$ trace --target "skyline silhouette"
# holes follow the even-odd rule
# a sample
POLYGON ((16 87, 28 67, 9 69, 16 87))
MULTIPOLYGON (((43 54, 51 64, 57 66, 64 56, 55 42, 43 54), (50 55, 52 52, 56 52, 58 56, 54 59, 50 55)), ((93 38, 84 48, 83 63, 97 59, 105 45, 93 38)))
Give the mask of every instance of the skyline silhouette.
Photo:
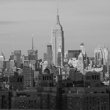
POLYGON ((88 56, 93 56, 94 50, 99 44, 104 45, 110 49, 110 45, 109 41, 110 31, 110 1, 108 0, 102 1, 104 0, 89 0, 91 1, 83 0, 84 1, 78 0, 67 0, 69 1, 63 0, 56 1, 46 0, 47 1, 41 0, 43 1, 37 0, 26 0, 28 1, 22 0, 23 1, 15 0, 9 0, 11 1, 5 0, 0 0, 0 15, 1 13, 0 22, 0 52, 3 52, 7 59, 9 56, 14 50, 21 50, 22 54, 26 55, 28 50, 31 49, 31 45, 32 33, 34 36, 34 49, 37 49, 40 57, 41 59, 46 51, 46 46, 51 40, 51 31, 52 27, 56 24, 57 6, 58 2, 60 21, 64 31, 65 45, 65 52, 68 50, 75 50, 79 49, 81 43, 84 43, 86 50, 88 56))

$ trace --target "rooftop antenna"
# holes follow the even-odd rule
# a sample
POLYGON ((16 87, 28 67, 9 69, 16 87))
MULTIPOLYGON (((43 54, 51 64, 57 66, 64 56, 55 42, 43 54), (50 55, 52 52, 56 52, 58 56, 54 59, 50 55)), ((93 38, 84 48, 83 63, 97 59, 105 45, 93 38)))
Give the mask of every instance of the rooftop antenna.
POLYGON ((59 15, 58 4, 57 2, 57 24, 60 24, 59 15))

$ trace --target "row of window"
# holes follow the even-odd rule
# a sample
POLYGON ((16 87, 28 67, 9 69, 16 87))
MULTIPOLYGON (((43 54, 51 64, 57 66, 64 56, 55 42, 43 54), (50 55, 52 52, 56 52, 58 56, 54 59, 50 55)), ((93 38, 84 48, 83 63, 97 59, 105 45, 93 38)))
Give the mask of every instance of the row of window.
POLYGON ((86 76, 87 81, 88 80, 92 79, 93 80, 99 80, 100 78, 100 76, 98 75, 94 75, 90 76, 86 76))

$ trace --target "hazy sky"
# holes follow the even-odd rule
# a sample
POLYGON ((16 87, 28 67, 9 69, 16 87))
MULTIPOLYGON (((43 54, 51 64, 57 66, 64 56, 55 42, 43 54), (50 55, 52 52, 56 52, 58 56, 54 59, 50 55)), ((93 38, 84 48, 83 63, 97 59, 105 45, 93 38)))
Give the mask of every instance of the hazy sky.
POLYGON ((17 50, 18 49, 22 50, 22 54, 28 55, 27 54, 27 50, 31 49, 31 44, 32 32, 34 35, 34 48, 39 50, 39 58, 42 58, 44 52, 46 52, 46 46, 51 39, 51 29, 56 23, 56 16, 57 4, 58 2, 59 9, 60 21, 62 26, 63 26, 65 42, 65 51, 72 49, 79 49, 80 43, 84 42, 87 53, 89 56, 93 56, 94 48, 96 48, 99 44, 103 44, 109 48, 110 51, 110 0, 0 0, 0 51, 4 53, 7 58, 9 58, 9 56, 13 50, 17 50))

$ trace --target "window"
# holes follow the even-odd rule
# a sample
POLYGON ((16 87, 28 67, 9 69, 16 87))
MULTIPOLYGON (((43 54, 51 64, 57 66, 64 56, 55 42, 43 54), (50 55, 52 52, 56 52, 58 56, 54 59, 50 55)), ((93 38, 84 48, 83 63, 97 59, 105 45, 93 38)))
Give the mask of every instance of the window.
POLYGON ((19 82, 19 78, 17 78, 17 82, 19 82))
POLYGON ((22 78, 20 78, 20 82, 22 82, 22 78))
POLYGON ((94 80, 94 75, 92 75, 92 79, 94 80))

